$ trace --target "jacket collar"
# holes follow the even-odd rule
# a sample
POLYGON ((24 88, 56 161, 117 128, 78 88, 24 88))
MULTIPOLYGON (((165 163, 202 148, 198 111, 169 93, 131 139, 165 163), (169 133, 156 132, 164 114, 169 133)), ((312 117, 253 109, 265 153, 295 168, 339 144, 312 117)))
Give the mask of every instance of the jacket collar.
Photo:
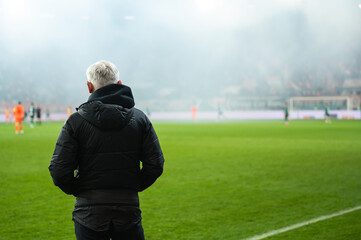
POLYGON ((122 106, 126 108, 130 108, 134 107, 135 104, 131 89, 127 86, 122 84, 112 84, 108 85, 98 89, 89 96, 88 101, 88 102, 93 101, 100 101, 105 104, 114 104, 122 106))

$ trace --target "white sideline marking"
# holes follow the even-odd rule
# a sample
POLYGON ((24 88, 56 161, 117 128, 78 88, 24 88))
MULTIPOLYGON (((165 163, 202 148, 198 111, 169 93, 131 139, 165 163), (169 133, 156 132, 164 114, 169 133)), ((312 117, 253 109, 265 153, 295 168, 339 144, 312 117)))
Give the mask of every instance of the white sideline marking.
POLYGON ((299 223, 275 230, 259 235, 257 235, 243 240, 259 240, 282 233, 292 230, 308 225, 321 221, 335 217, 345 214, 355 211, 359 210, 361 209, 361 205, 356 207, 344 210, 328 215, 323 216, 316 218, 303 222, 299 223))

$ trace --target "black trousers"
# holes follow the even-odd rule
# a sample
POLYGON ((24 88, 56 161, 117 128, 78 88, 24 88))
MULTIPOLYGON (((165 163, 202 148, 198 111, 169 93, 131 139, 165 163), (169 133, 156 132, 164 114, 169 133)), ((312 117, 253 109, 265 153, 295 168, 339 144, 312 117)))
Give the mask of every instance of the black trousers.
POLYGON ((109 239, 116 240, 144 240, 144 231, 142 226, 141 221, 135 225, 128 229, 122 231, 118 231, 112 228, 112 227, 107 231, 95 231, 84 226, 75 221, 74 222, 75 228, 75 232, 77 240, 111 240, 109 239))

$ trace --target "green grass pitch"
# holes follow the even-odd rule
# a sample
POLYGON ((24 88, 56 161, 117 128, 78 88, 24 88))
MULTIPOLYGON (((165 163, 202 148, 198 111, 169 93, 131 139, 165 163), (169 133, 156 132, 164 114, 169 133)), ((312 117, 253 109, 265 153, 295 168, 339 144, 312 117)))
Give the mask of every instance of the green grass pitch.
MULTIPOLYGON (((226 239, 239 240, 336 212, 361 205, 361 121, 351 120, 336 120, 329 124, 316 120, 292 121, 289 126, 285 126, 282 121, 257 121, 218 123, 168 123, 158 122, 154 124, 166 159, 164 173, 152 187, 140 194, 140 200, 146 239, 150 240, 199 239, 226 239)), ((25 135, 15 135, 13 124, 0 124, 0 239, 75 239, 73 223, 71 217, 75 197, 66 195, 53 185, 47 168, 49 164, 57 137, 63 123, 46 123, 31 130, 28 125, 24 125, 25 135)), ((361 239, 361 210, 359 210, 277 235, 266 239, 361 239)))

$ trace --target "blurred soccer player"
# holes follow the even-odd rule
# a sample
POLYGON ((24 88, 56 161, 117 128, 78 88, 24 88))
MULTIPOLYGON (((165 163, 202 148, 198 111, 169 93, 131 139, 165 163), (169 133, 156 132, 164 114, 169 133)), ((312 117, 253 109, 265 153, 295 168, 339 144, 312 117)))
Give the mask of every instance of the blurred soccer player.
POLYGON ((193 104, 191 108, 192 120, 195 121, 196 121, 196 119, 197 107, 194 105, 193 104))
POLYGON ((87 84, 90 96, 87 102, 80 105, 77 111, 68 118, 59 135, 49 169, 55 185, 60 187, 65 193, 76 195, 76 200, 73 215, 76 236, 78 240, 92 239, 115 240, 125 239, 144 240, 144 234, 141 219, 138 193, 150 187, 162 173, 164 160, 157 136, 150 121, 143 112, 136 108, 131 90, 128 86, 121 84, 117 68, 111 63, 107 61, 100 61, 90 66, 87 71, 88 80, 87 84), (74 169, 77 173, 74 177, 74 169), (142 168, 139 167, 142 161, 142 168))
POLYGON ((20 133, 23 134, 23 127, 22 123, 24 116, 24 110, 23 106, 22 106, 20 101, 19 100, 18 105, 15 106, 13 110, 13 113, 15 121, 15 133, 18 134, 19 132, 19 127, 20 129, 20 133))
POLYGON ((331 123, 330 114, 329 113, 329 109, 326 103, 325 105, 325 123, 328 124, 326 123, 331 123))
POLYGON ((289 119, 289 114, 288 105, 286 102, 284 105, 284 117, 285 125, 288 125, 289 124, 288 119, 289 121, 288 117, 289 119))
POLYGON ((37 106, 37 108, 35 109, 37 121, 37 125, 38 123, 40 126, 41 122, 41 115, 42 111, 40 107, 41 106, 37 106))
POLYGON ((10 121, 10 113, 9 109, 6 108, 5 111, 5 115, 6 123, 9 123, 10 121))
POLYGON ((71 113, 71 108, 69 106, 67 109, 67 113, 68 119, 70 117, 71 113))
POLYGON ((46 110, 46 120, 49 121, 50 119, 50 109, 48 108, 46 108, 45 112, 46 110))
POLYGON ((223 112, 223 111, 220 105, 218 105, 217 110, 218 115, 217 113, 217 119, 220 120, 222 116, 223 117, 224 117, 223 112))
POLYGON ((32 128, 34 127, 34 123, 35 109, 34 104, 32 101, 31 104, 29 108, 30 125, 31 129, 32 128))

